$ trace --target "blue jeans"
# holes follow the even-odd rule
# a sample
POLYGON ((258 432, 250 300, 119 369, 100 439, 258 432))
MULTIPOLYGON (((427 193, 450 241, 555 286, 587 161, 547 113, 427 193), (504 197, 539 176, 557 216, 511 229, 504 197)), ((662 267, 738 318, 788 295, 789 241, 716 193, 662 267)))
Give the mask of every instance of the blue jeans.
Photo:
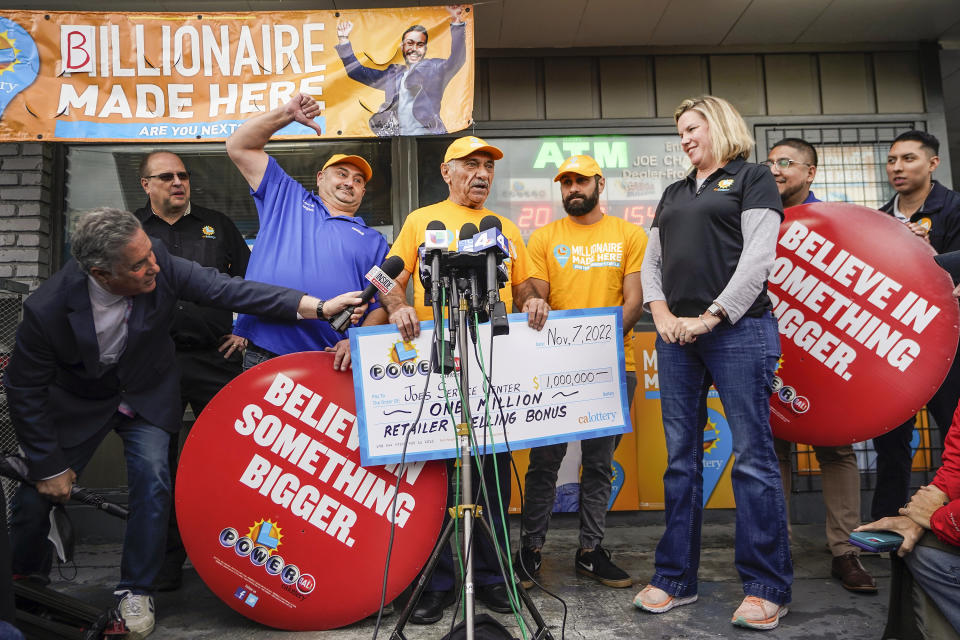
POLYGON ((658 337, 656 344, 663 420, 669 461, 664 477, 666 530, 657 547, 652 584, 674 596, 687 597, 696 594, 701 541, 702 509, 703 429, 706 423, 706 398, 711 383, 715 384, 732 432, 734 459, 731 477, 736 505, 735 563, 746 595, 754 595, 781 605, 790 601, 793 575, 783 493, 769 420, 771 383, 780 353, 778 326, 769 311, 759 318, 745 317, 733 325, 724 323, 688 345, 668 344, 658 337))
POLYGON ((903 558, 914 580, 935 603, 945 617, 959 634, 960 632, 960 555, 936 548, 919 544, 903 558))
POLYGON ((246 371, 277 356, 278 354, 259 348, 251 342, 245 350, 243 355, 242 364, 242 371, 246 371))
MULTIPOLYGON (((169 433, 139 417, 132 418, 116 413, 98 434, 77 446, 63 450, 68 465, 79 475, 109 430, 115 430, 123 441, 129 491, 128 506, 130 513, 126 526, 117 591, 127 590, 140 594, 150 594, 163 560, 171 500, 171 489, 168 459, 169 433)), ((47 540, 50 524, 48 515, 52 505, 32 487, 22 484, 12 500, 11 536, 13 574, 48 574, 52 561, 52 549, 47 540)))

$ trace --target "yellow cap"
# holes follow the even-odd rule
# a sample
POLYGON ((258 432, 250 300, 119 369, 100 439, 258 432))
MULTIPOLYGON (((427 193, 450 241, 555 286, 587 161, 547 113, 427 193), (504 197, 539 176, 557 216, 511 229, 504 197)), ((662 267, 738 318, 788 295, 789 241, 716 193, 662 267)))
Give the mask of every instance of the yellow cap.
POLYGON ((444 156, 444 162, 465 157, 477 151, 485 151, 491 154, 494 160, 500 160, 503 156, 503 152, 498 148, 475 136, 465 136, 457 139, 450 144, 447 149, 444 156))
POLYGON ((322 170, 337 164, 346 163, 353 165, 363 173, 367 182, 372 178, 372 169, 365 159, 357 155, 335 154, 328 159, 328 161, 323 165, 322 170))
POLYGON ((592 157, 585 155, 574 155, 564 161, 559 168, 553 182, 558 182, 562 174, 570 172, 588 177, 596 175, 603 177, 601 169, 597 162, 592 157))

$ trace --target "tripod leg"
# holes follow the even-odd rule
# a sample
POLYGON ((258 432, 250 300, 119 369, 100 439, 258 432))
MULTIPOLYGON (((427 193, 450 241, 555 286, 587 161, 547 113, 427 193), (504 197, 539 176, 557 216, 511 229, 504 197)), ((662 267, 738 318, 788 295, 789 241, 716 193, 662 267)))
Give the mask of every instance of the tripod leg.
POLYGON ((427 562, 407 603, 403 609, 391 636, 391 640, 405 640, 403 630, 412 614, 413 610, 430 579, 438 562, 443 549, 448 545, 454 530, 454 520, 451 518, 444 529, 427 562))
MULTIPOLYGON (((526 606, 537 626, 533 639, 552 640, 552 636, 543 618, 532 599, 525 589, 521 586, 518 577, 514 575, 514 586, 521 600, 526 606)), ((504 558, 502 549, 496 546, 494 539, 494 534, 488 522, 485 518, 481 517, 476 519, 480 524, 480 528, 487 537, 491 545, 496 548, 500 560, 501 566, 506 567, 510 560, 504 558)), ((521 615, 521 618, 526 625, 526 619, 521 615)))

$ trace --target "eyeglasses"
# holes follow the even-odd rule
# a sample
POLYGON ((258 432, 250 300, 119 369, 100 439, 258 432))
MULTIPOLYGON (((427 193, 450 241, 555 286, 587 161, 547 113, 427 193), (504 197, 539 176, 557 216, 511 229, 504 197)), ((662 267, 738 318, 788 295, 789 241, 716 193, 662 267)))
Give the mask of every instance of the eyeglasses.
POLYGON ((771 169, 774 165, 781 169, 785 169, 789 168, 793 164, 801 164, 809 166, 814 166, 810 163, 797 161, 790 159, 785 158, 781 158, 776 160, 767 160, 761 163, 763 165, 771 169))
POLYGON ((163 182, 171 182, 175 176, 182 182, 188 181, 190 177, 190 173, 187 171, 183 171, 179 172, 166 172, 154 175, 144 176, 143 179, 157 178, 163 182))

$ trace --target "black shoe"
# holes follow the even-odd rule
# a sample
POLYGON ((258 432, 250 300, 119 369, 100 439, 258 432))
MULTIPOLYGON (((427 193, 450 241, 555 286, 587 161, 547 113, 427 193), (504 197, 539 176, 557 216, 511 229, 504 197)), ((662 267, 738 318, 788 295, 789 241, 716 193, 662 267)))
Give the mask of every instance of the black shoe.
POLYGON ((542 562, 540 551, 536 551, 525 547, 521 547, 514 560, 514 572, 519 580, 521 586, 525 589, 530 589, 534 584, 534 580, 540 570, 542 562))
POLYGON ((410 623, 424 625, 436 623, 443 617, 445 609, 453 603, 455 594, 451 591, 424 591, 421 596, 409 619, 410 623))
POLYGON ((503 582, 489 585, 476 585, 476 597, 491 610, 501 613, 511 613, 513 610, 508 595, 506 586, 503 582))
POLYGON ((610 552, 598 545, 594 550, 587 552, 578 549, 575 559, 575 567, 578 574, 590 577, 607 586, 618 588, 626 588, 632 586, 632 580, 627 573, 612 563, 610 552))

